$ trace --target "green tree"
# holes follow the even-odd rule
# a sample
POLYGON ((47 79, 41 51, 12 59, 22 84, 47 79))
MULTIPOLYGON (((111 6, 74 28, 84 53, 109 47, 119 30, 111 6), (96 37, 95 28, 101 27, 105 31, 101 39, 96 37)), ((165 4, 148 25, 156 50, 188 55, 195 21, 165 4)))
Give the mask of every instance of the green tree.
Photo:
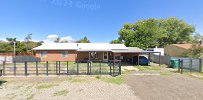
POLYGON ((142 49, 145 49, 157 46, 160 47, 162 47, 168 44, 181 43, 187 43, 191 41, 192 39, 192 34, 195 30, 193 26, 189 25, 184 21, 182 20, 178 20, 177 18, 159 19, 155 19, 151 18, 146 20, 140 21, 138 21, 134 24, 128 24, 130 23, 124 24, 124 26, 119 32, 119 36, 118 41, 115 40, 111 42, 114 42, 119 43, 119 41, 123 41, 126 46, 138 47, 142 49))
POLYGON ((9 42, 16 42, 16 38, 7 38, 5 39, 9 42))
POLYGON ((75 42, 78 43, 90 43, 90 41, 85 35, 85 37, 75 42))
POLYGON ((118 39, 116 40, 114 40, 109 43, 113 44, 122 44, 123 42, 118 39))
POLYGON ((160 27, 162 27, 165 31, 167 33, 167 37, 162 38, 161 43, 162 41, 162 45, 172 44, 181 43, 188 43, 192 41, 192 35, 195 31, 195 28, 192 26, 186 23, 184 20, 180 20, 176 18, 172 17, 167 19, 162 19, 158 20, 160 21, 160 27))
POLYGON ((196 43, 200 43, 201 40, 203 40, 203 36, 199 33, 195 33, 193 38, 193 42, 196 43))
POLYGON ((203 56, 203 47, 199 44, 193 44, 190 50, 182 54, 184 55, 181 56, 185 57, 198 58, 202 58, 203 56))
POLYGON ((2 42, 0 44, 0 52, 12 52, 13 50, 13 48, 11 44, 10 43, 2 42))
POLYGON ((151 18, 151 19, 146 20, 142 21, 138 21, 134 24, 125 24, 123 28, 119 32, 119 36, 120 34, 119 40, 122 40, 126 46, 138 47, 144 49, 151 47, 154 47, 159 45, 159 40, 164 37, 166 37, 166 34, 164 30, 158 25, 159 23, 159 21, 151 18))
POLYGON ((32 37, 32 33, 30 33, 28 34, 27 35, 24 39, 26 43, 26 51, 27 53, 29 49, 30 51, 31 46, 30 48, 30 42, 32 39, 31 35, 32 37))
POLYGON ((13 52, 13 41, 17 42, 16 43, 16 54, 20 53, 27 52, 27 49, 30 50, 33 48, 38 46, 42 44, 44 42, 40 41, 42 42, 34 42, 30 40, 29 41, 29 46, 28 47, 30 48, 27 48, 27 42, 23 41, 21 42, 16 40, 18 39, 15 38, 6 38, 8 42, 2 42, 4 41, 0 42, 0 52, 13 52))

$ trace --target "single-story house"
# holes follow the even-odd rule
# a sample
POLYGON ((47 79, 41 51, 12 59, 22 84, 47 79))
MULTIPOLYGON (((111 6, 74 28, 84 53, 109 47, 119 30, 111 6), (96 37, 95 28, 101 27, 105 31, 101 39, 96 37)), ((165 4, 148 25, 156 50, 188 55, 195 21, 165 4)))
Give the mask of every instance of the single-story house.
POLYGON ((46 44, 46 43, 32 49, 36 52, 35 56, 41 58, 41 61, 69 61, 88 60, 100 60, 104 61, 115 60, 120 60, 124 61, 135 56, 138 56, 140 54, 147 53, 145 54, 154 53, 158 53, 160 52, 146 51, 139 49, 133 49, 133 50, 127 47, 123 44, 118 44, 100 43, 52 43, 46 44))
POLYGON ((168 45, 164 47, 164 51, 165 55, 176 57, 179 57, 183 55, 183 53, 187 52, 192 48, 193 44, 172 44, 168 45))

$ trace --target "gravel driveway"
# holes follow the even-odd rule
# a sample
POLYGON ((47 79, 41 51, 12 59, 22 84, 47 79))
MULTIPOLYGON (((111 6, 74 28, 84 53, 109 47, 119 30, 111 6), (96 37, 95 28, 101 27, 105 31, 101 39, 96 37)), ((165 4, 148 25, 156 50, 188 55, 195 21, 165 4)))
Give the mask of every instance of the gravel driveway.
POLYGON ((190 77, 179 74, 174 74, 169 76, 151 75, 137 75, 133 74, 125 77, 126 80, 128 85, 129 85, 134 92, 136 96, 137 96, 142 100, 203 100, 203 80, 198 79, 194 78, 190 78, 190 77))
POLYGON ((95 77, 86 76, 84 77, 29 77, 25 78, 27 77, 20 78, 22 77, 8 78, 0 78, 2 80, 7 80, 6 84, 2 84, 2 89, 0 89, 0 100, 5 100, 9 99, 20 100, 24 99, 37 100, 139 100, 134 94, 132 90, 130 90, 130 87, 125 84, 121 84, 121 85, 109 83, 100 80, 95 77))

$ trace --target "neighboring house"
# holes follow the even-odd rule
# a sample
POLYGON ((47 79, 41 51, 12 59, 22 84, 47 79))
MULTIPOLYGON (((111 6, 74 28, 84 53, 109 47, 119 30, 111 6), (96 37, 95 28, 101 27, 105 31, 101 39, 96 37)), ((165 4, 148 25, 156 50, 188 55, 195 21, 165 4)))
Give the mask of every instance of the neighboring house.
MULTIPOLYGON (((161 52, 161 56, 164 56, 164 48, 160 48, 154 47, 156 48, 149 48, 148 51, 161 52)), ((157 53, 155 53, 155 55, 160 55, 157 53)))
POLYGON ((144 53, 148 54, 151 53, 155 53, 151 51, 145 51, 141 49, 137 48, 136 50, 134 47, 134 49, 126 47, 124 44, 118 44, 100 43, 52 43, 50 44, 42 44, 42 45, 32 49, 36 52, 36 57, 42 58, 41 59, 41 61, 68 61, 87 60, 100 60, 105 61, 112 60, 116 60, 116 59, 125 61, 125 60, 130 58, 130 59, 134 57, 144 53))
POLYGON ((191 49, 193 44, 170 44, 172 45, 168 45, 164 47, 165 56, 166 55, 167 55, 175 57, 179 57, 183 55, 183 53, 187 52, 187 50, 188 52, 190 48, 191 49))

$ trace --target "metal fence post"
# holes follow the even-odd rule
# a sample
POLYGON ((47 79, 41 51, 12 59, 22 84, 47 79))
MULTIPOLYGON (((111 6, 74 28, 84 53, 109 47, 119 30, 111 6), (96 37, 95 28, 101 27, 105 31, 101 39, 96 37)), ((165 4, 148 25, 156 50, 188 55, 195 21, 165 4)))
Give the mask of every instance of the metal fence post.
POLYGON ((180 72, 180 68, 182 63, 180 59, 179 60, 178 72, 180 72))
POLYGON ((89 75, 91 75, 92 69, 91 70, 92 66, 92 62, 90 60, 90 67, 89 65, 90 70, 89 71, 89 75))
POLYGON ((48 61, 46 61, 46 73, 48 77, 48 68, 49 64, 48 66, 48 61))
POLYGON ((190 72, 192 72, 192 59, 190 59, 190 65, 189 63, 190 67, 190 72))
POLYGON ((58 62, 59 64, 59 76, 60 74, 60 68, 61 64, 60 66, 60 61, 58 62))
POLYGON ((115 65, 115 61, 113 61, 113 76, 115 72, 114 73, 115 65))
POLYGON ((121 76, 121 61, 119 61, 119 73, 121 76))
POLYGON ((36 74, 38 77, 38 61, 36 61, 36 74))
POLYGON ((79 73, 79 62, 77 60, 77 76, 79 73))
POLYGON ((14 76, 16 76, 16 61, 13 62, 14 66, 14 76))
POLYGON ((58 73, 58 61, 56 61, 56 76, 58 73))
POLYGON ((112 75, 112 67, 111 69, 112 62, 110 61, 109 60, 110 64, 110 75, 112 75))
POLYGON ((68 60, 67 63, 67 76, 68 74, 68 66, 69 68, 68 64, 68 60))
POLYGON ((89 61, 87 61, 87 75, 89 75, 89 61))
POLYGON ((181 60, 182 64, 181 62, 181 75, 183 72, 183 60, 181 60))
POLYGON ((6 62, 4 60, 3 62, 3 75, 5 76, 6 75, 5 70, 5 66, 6 62))
POLYGON ((25 69, 25 76, 27 76, 27 61, 25 61, 24 63, 25 67, 24 65, 25 69))
POLYGON ((202 72, 202 59, 199 59, 199 72, 202 72))
POLYGON ((101 73, 101 59, 100 61, 100 75, 101 73))

